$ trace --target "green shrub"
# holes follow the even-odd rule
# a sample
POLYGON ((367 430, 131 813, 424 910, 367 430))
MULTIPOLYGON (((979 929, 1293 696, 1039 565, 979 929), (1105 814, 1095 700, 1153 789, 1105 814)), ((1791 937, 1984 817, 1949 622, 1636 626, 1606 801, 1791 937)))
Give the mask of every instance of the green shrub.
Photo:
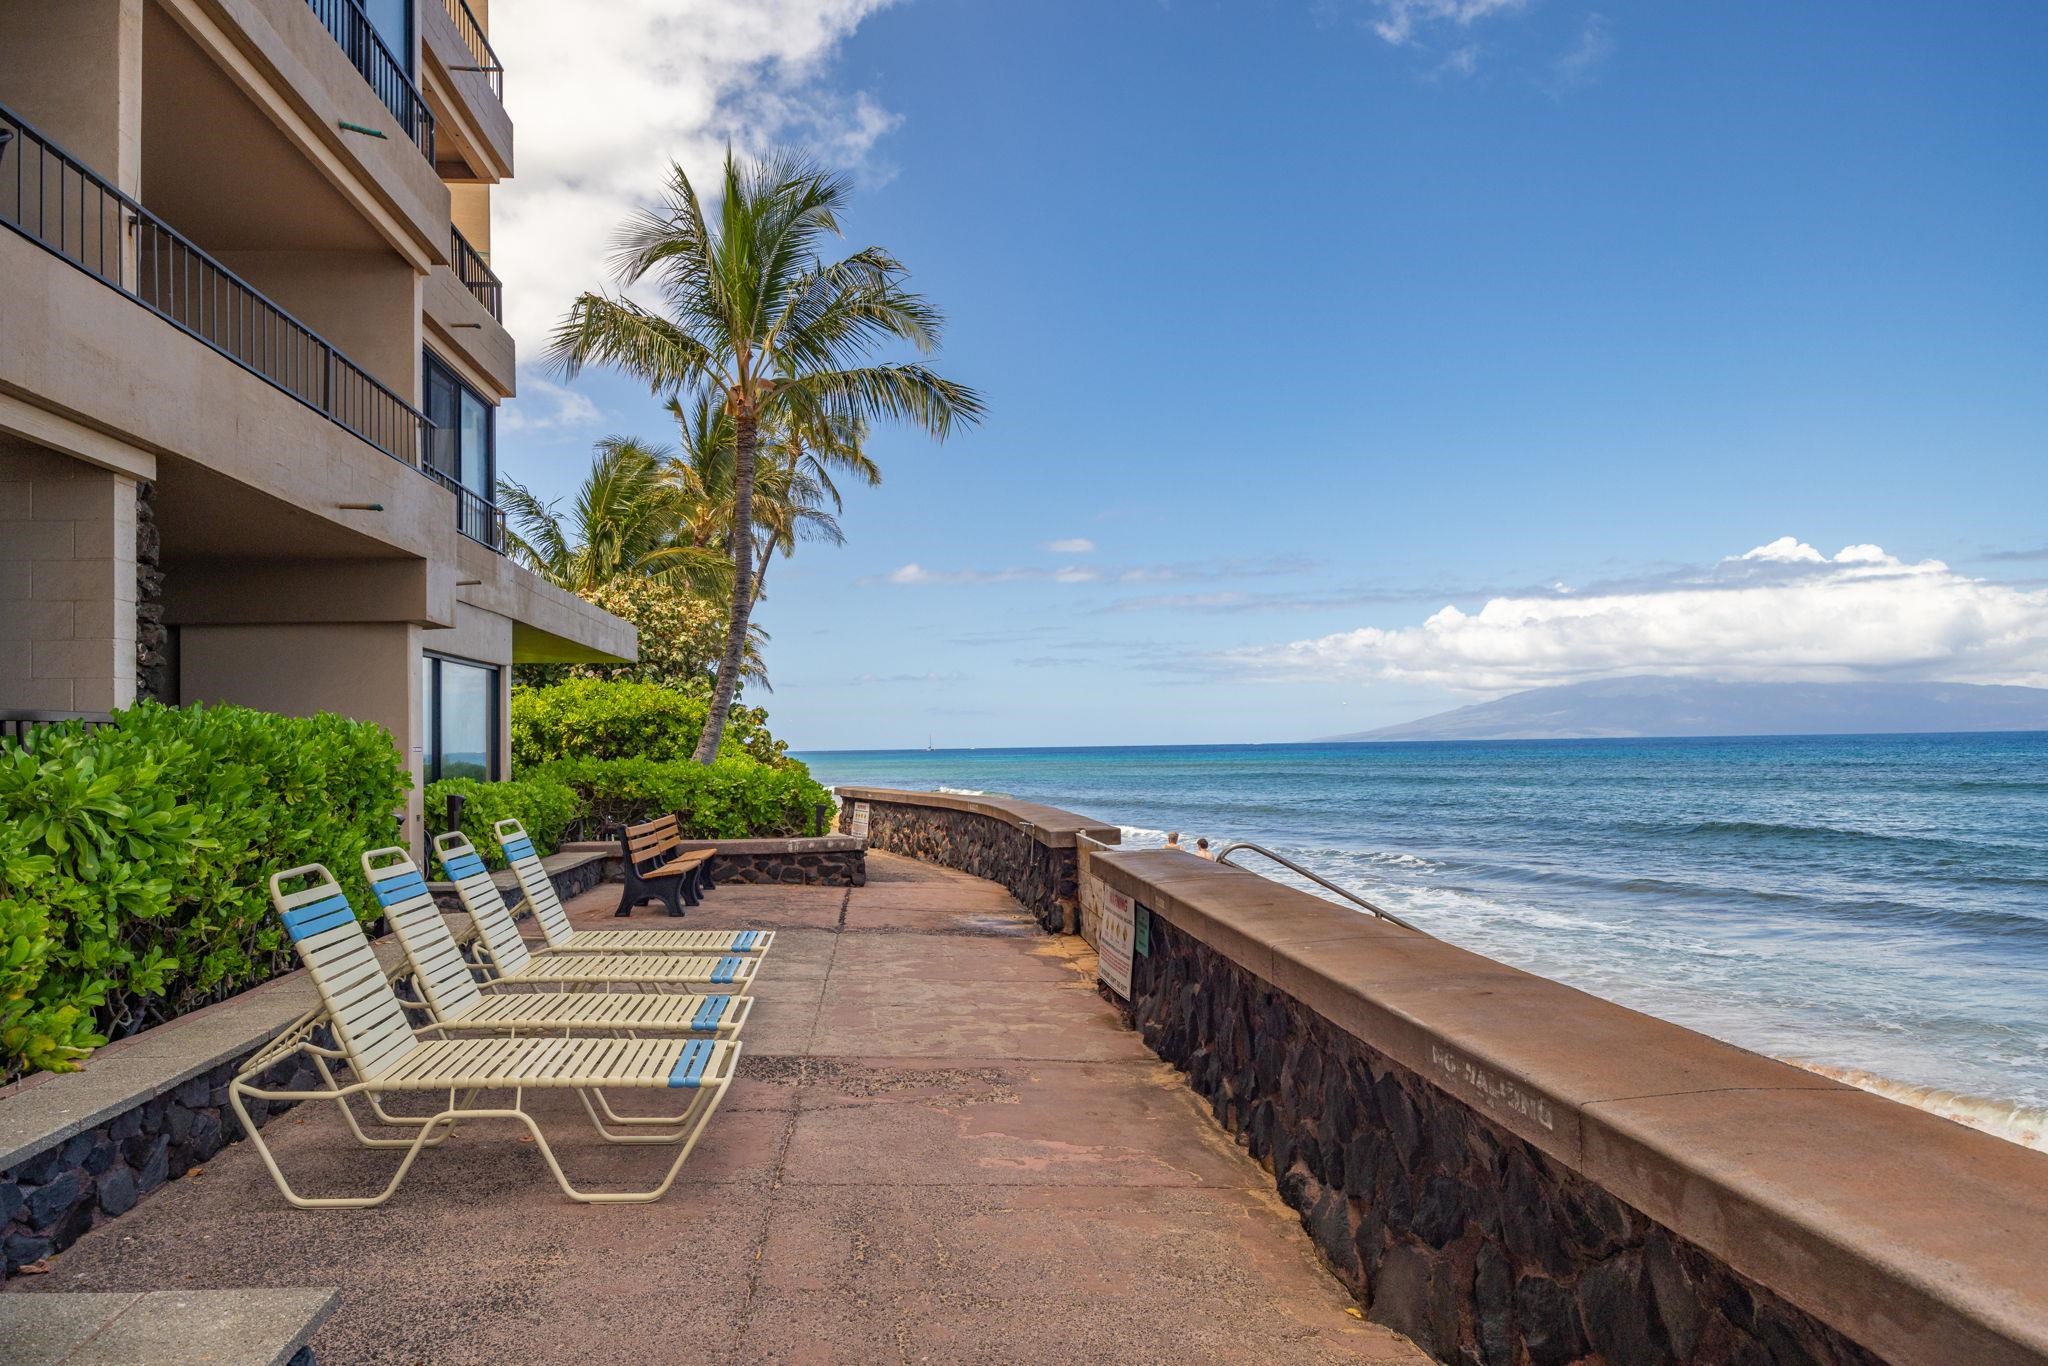
POLYGON ((698 838, 735 838, 809 835, 815 805, 830 805, 830 796, 801 763, 790 759, 779 765, 762 764, 744 756, 728 756, 707 767, 689 762, 634 759, 566 759, 545 766, 542 773, 576 790, 593 825, 607 828, 672 812, 680 816, 684 835, 698 838))
POLYGON ((538 853, 552 853, 561 842, 569 825, 583 814, 583 801, 574 789, 542 772, 507 781, 485 782, 472 779, 448 779, 429 784, 424 792, 425 814, 430 831, 446 834, 446 801, 451 794, 465 797, 459 826, 483 856, 488 867, 501 869, 506 863, 492 827, 499 820, 515 818, 522 822, 538 853))
MULTIPOLYGON (((560 760, 645 759, 659 761, 689 761, 701 734, 709 708, 709 684, 700 680, 684 686, 589 679, 576 679, 543 688, 518 687, 513 690, 510 723, 514 765, 524 767, 560 760)), ((720 756, 743 755, 765 763, 784 763, 787 746, 768 734, 766 713, 761 708, 734 706, 721 745, 720 756)))
POLYGON ((292 966, 294 956, 268 901, 266 877, 279 869, 320 861, 335 874, 361 916, 375 912, 357 860, 363 850, 401 837, 395 814, 410 783, 386 730, 331 715, 294 719, 237 707, 169 708, 146 702, 99 728, 70 723, 39 730, 23 748, 0 751, 0 932, 6 935, 0 966, 0 1041, 8 1074, 69 1068, 92 1046, 228 996, 292 966))

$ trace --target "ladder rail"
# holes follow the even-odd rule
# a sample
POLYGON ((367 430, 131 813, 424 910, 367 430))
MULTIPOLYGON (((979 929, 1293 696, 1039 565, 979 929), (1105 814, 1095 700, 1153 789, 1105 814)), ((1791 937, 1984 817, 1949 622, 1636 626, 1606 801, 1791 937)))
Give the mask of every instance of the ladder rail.
POLYGON ((1250 841, 1235 841, 1228 844, 1216 854, 1218 864, 1227 863, 1234 852, 1246 850, 1259 854, 1330 891, 1374 915, 1411 932, 1434 938, 1417 926, 1296 862, 1268 848, 1250 841))

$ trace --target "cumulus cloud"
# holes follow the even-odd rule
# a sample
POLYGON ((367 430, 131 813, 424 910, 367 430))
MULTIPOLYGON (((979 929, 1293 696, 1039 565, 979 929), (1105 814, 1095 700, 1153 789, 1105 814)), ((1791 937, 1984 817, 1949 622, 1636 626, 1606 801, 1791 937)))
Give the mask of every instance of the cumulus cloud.
POLYGON ((1086 554, 1094 552, 1097 547, 1093 540, 1081 537, 1075 537, 1054 540, 1044 544, 1043 549, 1049 552, 1059 554, 1086 554))
POLYGON ((1377 17, 1370 22, 1371 29, 1387 43, 1399 46, 1415 43, 1423 32, 1438 27, 1468 28, 1477 21, 1492 15, 1519 11, 1525 7, 1526 0, 1373 0, 1377 17))
POLYGON ((2048 685, 2048 592, 1966 576, 1938 560, 1906 562, 1871 544, 1850 545, 1830 556, 1790 536, 1708 566, 1644 584, 1589 588, 1573 595, 1494 597, 1474 614, 1447 605, 1417 626, 1359 629, 1306 640, 1223 652, 1215 664, 1263 676, 1408 680, 1482 694, 1639 673, 1760 681, 1931 680, 2048 685))
POLYGON ((507 102, 517 130, 517 175, 495 199, 491 264, 506 282, 506 321, 528 362, 537 360, 546 337, 576 294, 604 283, 610 240, 631 209, 654 198, 671 160, 680 163, 701 187, 716 169, 728 139, 744 155, 783 145, 805 145, 838 165, 859 164, 896 119, 866 95, 835 92, 821 78, 842 41, 866 18, 894 0, 607 0, 601 4, 565 4, 547 0, 501 0, 492 10, 492 42, 509 70, 507 102))

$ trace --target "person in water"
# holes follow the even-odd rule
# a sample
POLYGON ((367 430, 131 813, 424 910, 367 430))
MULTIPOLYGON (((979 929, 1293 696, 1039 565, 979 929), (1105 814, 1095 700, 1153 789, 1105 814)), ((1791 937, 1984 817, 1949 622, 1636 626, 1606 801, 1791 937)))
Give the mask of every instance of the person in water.
POLYGON ((1197 857, 1214 861, 1215 855, 1210 851, 1209 841, 1204 837, 1197 839, 1195 852, 1197 857))
POLYGON ((1164 848, 1169 851, 1186 852, 1185 848, 1181 845, 1179 832, 1169 832, 1166 837, 1164 848))

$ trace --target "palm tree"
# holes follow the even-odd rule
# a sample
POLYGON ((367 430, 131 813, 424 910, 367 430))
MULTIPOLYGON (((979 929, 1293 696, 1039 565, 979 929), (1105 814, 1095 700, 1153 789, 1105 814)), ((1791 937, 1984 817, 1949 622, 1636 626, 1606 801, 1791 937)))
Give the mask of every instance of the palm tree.
POLYGON ((942 324, 939 310, 905 288, 902 264, 878 247, 867 247, 829 264, 818 255, 825 236, 839 233, 839 215, 851 192, 847 181, 797 157, 778 156, 743 167, 728 149, 715 228, 683 169, 673 166, 661 206, 634 214, 618 238, 613 271, 620 294, 586 293, 577 299, 552 339, 551 360, 571 378, 589 363, 613 364, 671 398, 693 390, 713 401, 732 422, 734 460, 729 635, 696 759, 706 764, 714 757, 737 686, 755 591, 755 498, 762 436, 784 424, 814 432, 835 423, 864 423, 883 418, 906 421, 940 440, 985 412, 980 395, 916 362, 871 363, 872 350, 891 341, 907 342, 922 354, 935 350, 942 324), (660 294, 662 312, 641 306, 623 293, 646 281, 660 294))
POLYGON ((724 556, 681 535, 690 511, 688 494, 668 478, 673 452, 629 437, 612 436, 598 442, 592 466, 566 515, 516 482, 500 481, 499 502, 509 516, 508 549, 514 558, 554 584, 583 594, 620 577, 639 575, 723 597, 730 569, 724 556))
MULTIPOLYGON (((758 563, 751 602, 757 606, 762 597, 770 555, 792 555, 798 541, 844 542, 837 517, 844 503, 831 475, 833 469, 852 472, 872 486, 881 483, 880 469, 864 450, 865 424, 846 422, 822 423, 817 433, 808 432, 784 418, 760 434, 753 508, 758 563)), ((670 467, 672 480, 687 493, 689 539, 697 546, 728 546, 734 519, 735 452, 734 425, 722 406, 700 395, 690 405, 671 397, 667 406, 681 433, 681 453, 670 467)))

